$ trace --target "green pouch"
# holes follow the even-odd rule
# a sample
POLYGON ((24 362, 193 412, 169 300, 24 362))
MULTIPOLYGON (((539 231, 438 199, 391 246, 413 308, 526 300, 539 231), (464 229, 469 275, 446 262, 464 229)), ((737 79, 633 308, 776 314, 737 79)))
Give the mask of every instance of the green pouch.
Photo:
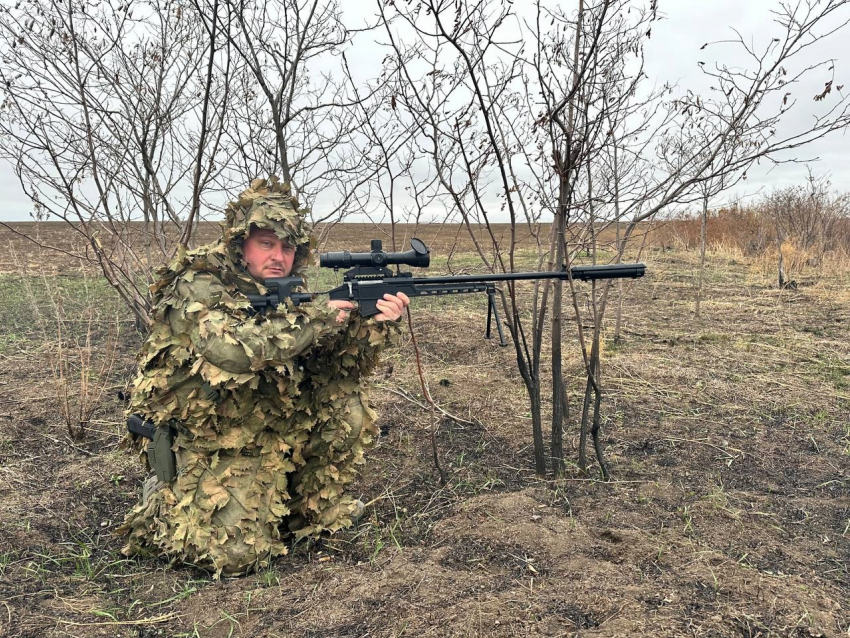
POLYGON ((175 477, 177 473, 175 454, 172 449, 175 434, 174 430, 169 426, 156 428, 152 442, 148 444, 147 449, 148 462, 154 470, 159 481, 170 483, 175 477))

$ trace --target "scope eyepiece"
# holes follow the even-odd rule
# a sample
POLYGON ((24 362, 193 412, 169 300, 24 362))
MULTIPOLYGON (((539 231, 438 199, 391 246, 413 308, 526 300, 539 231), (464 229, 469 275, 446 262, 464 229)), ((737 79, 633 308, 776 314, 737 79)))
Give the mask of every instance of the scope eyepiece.
POLYGON ((383 251, 381 240, 372 240, 370 253, 353 253, 349 251, 333 252, 324 253, 320 255, 320 266, 335 269, 359 266, 380 268, 390 265, 407 265, 417 267, 428 267, 430 262, 430 251, 423 241, 415 237, 411 241, 411 250, 398 253, 388 253, 383 251))

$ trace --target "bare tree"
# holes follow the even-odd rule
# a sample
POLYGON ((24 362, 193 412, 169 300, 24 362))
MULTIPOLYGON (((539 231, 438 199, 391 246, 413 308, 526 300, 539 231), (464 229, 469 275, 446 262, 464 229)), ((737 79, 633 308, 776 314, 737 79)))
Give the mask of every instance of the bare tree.
MULTIPOLYGON (((379 128, 384 97, 382 77, 372 80, 355 77, 350 70, 344 51, 354 46, 356 36, 371 29, 366 25, 356 29, 343 23, 340 4, 334 0, 222 0, 227 21, 236 26, 228 37, 250 73, 236 106, 237 126, 229 132, 238 151, 237 165, 242 176, 279 173, 283 180, 292 184, 302 203, 311 208, 314 222, 339 222, 349 211, 366 209, 371 185, 398 149, 388 129, 378 138, 374 129, 379 128), (313 204, 320 195, 328 202, 321 211, 313 210, 313 204)), ((207 0, 207 13, 216 10, 212 2, 207 0)))
POLYGON ((778 282, 779 288, 797 287, 791 276, 805 265, 816 265, 822 260, 825 253, 834 247, 837 228, 842 219, 846 219, 850 210, 850 200, 846 194, 840 195, 831 193, 829 177, 814 175, 810 168, 806 185, 778 189, 768 195, 760 207, 762 214, 773 227, 777 254, 778 282))
MULTIPOLYGON (((622 0, 580 0, 568 11, 559 3, 536 2, 534 14, 521 13, 514 5, 485 0, 471 4, 424 0, 389 9, 379 2, 379 9, 392 51, 403 113, 417 125, 436 169, 449 211, 465 220, 479 219, 487 228, 497 210, 487 204, 495 201, 511 223, 511 236, 506 244, 491 234, 491 247, 476 244, 485 269, 514 270, 517 253, 516 228, 549 213, 553 222, 547 250, 538 240, 538 264, 548 269, 561 268, 585 253, 597 258, 600 232, 615 224, 619 235, 611 255, 619 261, 631 247, 634 233, 666 207, 698 200, 704 183, 733 181, 759 159, 780 160, 778 155, 848 126, 847 99, 830 93, 831 83, 817 97, 823 108, 811 124, 778 136, 778 125, 796 104, 791 93, 803 76, 826 69, 826 63, 790 71, 796 56, 818 39, 832 35, 845 25, 845 0, 784 5, 774 14, 777 37, 760 50, 738 35, 734 42, 752 59, 749 68, 700 65, 715 85, 707 97, 666 86, 657 91, 648 90, 642 70, 643 48, 657 18, 656 5, 622 0)), ((540 356, 550 295, 545 287, 534 296, 530 316, 514 286, 507 286, 503 300, 519 368, 530 398, 536 471, 543 475, 548 466, 543 439, 540 356)), ((592 290, 588 297, 593 328, 588 344, 578 287, 570 282, 573 310, 585 367, 586 389, 581 431, 590 431, 603 476, 607 476, 600 438, 600 336, 611 284, 592 290)), ((551 462, 556 472, 562 468, 560 433, 568 414, 562 369, 560 290, 554 289, 550 332, 553 362, 551 462)))
POLYGON ((146 287, 153 279, 153 270, 173 255, 178 244, 188 246, 199 215, 201 194, 230 158, 221 136, 229 121, 230 74, 215 74, 213 61, 228 68, 229 46, 217 37, 218 23, 204 24, 197 14, 178 3, 159 1, 142 4, 36 0, 21 8, 5 8, 0 15, 2 106, 0 113, 0 154, 11 163, 38 219, 60 219, 80 238, 80 257, 98 266, 143 327, 149 312, 146 287))
POLYGON ((0 155, 12 163, 39 219, 63 219, 80 239, 79 255, 100 268, 143 327, 149 314, 147 286, 155 279, 154 270, 173 257, 179 247, 191 247, 211 194, 216 194, 216 206, 256 177, 277 174, 291 182, 316 222, 336 222, 350 211, 363 209, 370 198, 370 189, 399 147, 388 132, 389 115, 381 116, 383 79, 352 75, 342 53, 359 31, 342 24, 340 6, 332 0, 280 0, 273 2, 218 0, 115 2, 38 0, 0 12, 0 47, 3 57, 0 155), (320 195, 326 203, 319 211, 312 208, 320 195))
POLYGON ((744 177, 744 173, 726 174, 721 172, 701 183, 699 187, 701 209, 700 216, 700 256, 696 297, 694 313, 698 319, 701 315, 701 303, 703 291, 706 256, 709 209, 709 203, 715 197, 733 186, 744 177))

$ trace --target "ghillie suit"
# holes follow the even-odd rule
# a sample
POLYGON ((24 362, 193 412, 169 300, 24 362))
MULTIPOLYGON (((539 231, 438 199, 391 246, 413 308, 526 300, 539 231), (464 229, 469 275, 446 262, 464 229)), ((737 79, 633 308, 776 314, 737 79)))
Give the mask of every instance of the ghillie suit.
POLYGON ((162 427, 172 426, 177 432, 174 445, 178 471, 176 478, 149 495, 130 511, 118 532, 129 537, 124 554, 154 553, 228 574, 244 573, 288 551, 282 540, 290 531, 298 538, 349 526, 356 502, 342 493, 377 436, 374 412, 369 408, 366 378, 375 366, 379 352, 400 333, 397 323, 363 320, 355 310, 344 323, 335 322, 338 310, 328 307, 326 297, 297 307, 288 303, 265 315, 253 315, 246 294, 267 292, 242 263, 242 243, 252 225, 274 230, 276 235, 297 247, 292 275, 302 274, 310 259, 310 230, 288 188, 274 180, 257 180, 227 208, 221 241, 177 256, 153 288, 154 322, 140 355, 138 375, 134 382, 130 410, 162 427))

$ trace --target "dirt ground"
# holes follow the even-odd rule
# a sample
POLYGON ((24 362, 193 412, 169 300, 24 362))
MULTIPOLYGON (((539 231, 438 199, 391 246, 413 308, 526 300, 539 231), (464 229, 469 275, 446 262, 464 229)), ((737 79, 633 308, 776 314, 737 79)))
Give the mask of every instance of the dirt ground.
MULTIPOLYGON (((571 413, 565 437, 569 466, 561 479, 534 477, 527 401, 512 350, 481 339, 487 312, 484 298, 414 300, 414 322, 428 384, 438 404, 457 419, 440 417, 435 441, 449 481, 441 487, 431 458, 431 412, 424 408, 410 337, 388 354, 375 378, 374 400, 383 434, 354 489, 369 506, 361 524, 312 545, 300 544, 260 574, 218 581, 196 568, 123 558, 114 530, 137 497, 142 471, 137 459, 120 449, 123 403, 117 394, 132 376, 139 341, 110 292, 100 282, 55 267, 44 277, 22 275, 9 265, 0 275, 0 636, 23 638, 71 636, 185 637, 610 636, 850 636, 850 275, 845 271, 804 272, 797 290, 778 291, 767 265, 712 253, 700 319, 693 315, 697 255, 653 249, 643 256, 648 275, 630 286, 625 299, 623 339, 616 344, 608 333, 603 353, 603 441, 613 480, 582 474, 575 465, 582 379, 579 350, 573 338, 566 355, 571 413), (57 314, 64 317, 66 356, 73 360, 76 341, 89 334, 103 395, 90 398, 94 408, 84 438, 70 439, 57 395, 57 314), (121 327, 110 375, 105 367, 116 326, 121 327)), ((81 385, 69 367, 70 404, 79 405, 81 385)))

